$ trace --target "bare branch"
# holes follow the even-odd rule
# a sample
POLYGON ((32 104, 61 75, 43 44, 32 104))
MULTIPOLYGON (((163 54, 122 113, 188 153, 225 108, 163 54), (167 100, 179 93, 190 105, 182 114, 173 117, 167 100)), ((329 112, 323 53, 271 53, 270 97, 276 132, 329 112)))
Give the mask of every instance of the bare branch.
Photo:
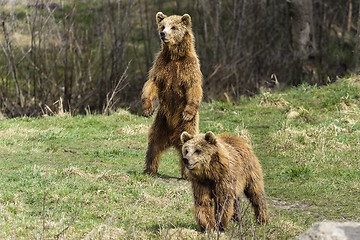
POLYGON ((112 94, 108 93, 107 96, 107 102, 103 112, 105 114, 109 114, 109 110, 114 106, 115 102, 113 101, 115 96, 127 85, 121 85, 125 80, 127 76, 126 74, 129 66, 131 62, 132 61, 130 61, 127 66, 122 75, 116 84, 111 93, 112 94), (109 96, 110 94, 110 98, 109 96))

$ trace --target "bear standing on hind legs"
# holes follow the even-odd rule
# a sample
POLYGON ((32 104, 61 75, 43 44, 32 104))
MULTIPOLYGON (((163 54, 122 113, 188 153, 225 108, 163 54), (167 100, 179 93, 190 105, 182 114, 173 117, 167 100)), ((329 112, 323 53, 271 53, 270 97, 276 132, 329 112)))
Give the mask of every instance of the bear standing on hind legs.
MULTIPOLYGON (((184 131, 194 134, 198 133, 198 128, 199 118, 198 111, 202 98, 202 74, 200 70, 200 64, 194 48, 194 39, 191 26, 191 17, 187 14, 180 16, 173 15, 168 17, 161 12, 157 12, 156 18, 159 34, 162 41, 162 46, 149 73, 148 81, 144 85, 141 98, 142 106, 145 116, 148 117, 152 115, 154 111, 153 99, 158 98, 159 103, 156 115, 152 125, 149 131, 148 142, 148 146, 144 173, 155 175, 158 169, 161 153, 168 148, 172 146, 176 148, 181 156, 181 152, 182 144, 180 140, 180 135, 184 131)), ((182 177, 186 179, 185 168, 180 156, 181 174, 182 177)))

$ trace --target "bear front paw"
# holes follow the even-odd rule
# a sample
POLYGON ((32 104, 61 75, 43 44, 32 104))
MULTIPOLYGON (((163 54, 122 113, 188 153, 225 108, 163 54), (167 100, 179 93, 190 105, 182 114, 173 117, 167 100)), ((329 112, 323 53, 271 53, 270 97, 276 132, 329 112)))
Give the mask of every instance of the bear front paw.
POLYGON ((154 113, 154 107, 151 101, 149 100, 143 100, 142 102, 142 106, 144 114, 145 117, 149 117, 153 115, 152 114, 154 113))
POLYGON ((152 116, 154 112, 154 108, 152 106, 151 108, 145 109, 144 110, 144 116, 147 117, 151 117, 152 116))
POLYGON ((195 114, 194 112, 187 110, 186 109, 183 113, 183 120, 188 122, 192 120, 194 118, 195 114))

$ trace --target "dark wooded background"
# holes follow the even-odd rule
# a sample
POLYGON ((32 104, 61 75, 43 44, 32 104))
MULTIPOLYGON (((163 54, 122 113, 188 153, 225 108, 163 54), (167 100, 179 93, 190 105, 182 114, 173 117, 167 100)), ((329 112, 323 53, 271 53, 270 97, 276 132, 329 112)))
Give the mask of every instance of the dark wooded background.
POLYGON ((196 0, 168 1, 164 0, 140 1, 126 0, 88 1, 49 1, 45 0, 29 1, 12 1, 0 0, 0 112, 10 117, 19 116, 34 116, 55 112, 62 108, 75 114, 87 112, 109 113, 121 106, 140 113, 139 103, 140 93, 155 55, 160 48, 160 44, 155 21, 156 12, 161 11, 168 15, 189 13, 192 17, 193 29, 196 40, 196 49, 200 59, 204 80, 204 100, 227 98, 236 100, 243 95, 254 95, 263 87, 270 88, 296 85, 304 82, 321 85, 336 81, 337 76, 357 72, 359 64, 359 35, 360 31, 359 16, 359 1, 350 0, 196 0))

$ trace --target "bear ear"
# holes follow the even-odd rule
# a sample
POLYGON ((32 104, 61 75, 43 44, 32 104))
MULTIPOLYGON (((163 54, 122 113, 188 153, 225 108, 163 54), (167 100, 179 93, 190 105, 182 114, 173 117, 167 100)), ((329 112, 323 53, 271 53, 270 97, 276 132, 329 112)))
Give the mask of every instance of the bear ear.
POLYGON ((182 22, 187 26, 191 25, 191 18, 189 14, 184 14, 181 18, 182 22))
POLYGON ((158 12, 156 15, 156 20, 158 25, 162 20, 166 18, 167 16, 162 13, 163 12, 158 12))
POLYGON ((216 144, 216 137, 214 133, 210 131, 206 133, 205 136, 205 140, 211 144, 216 144))
POLYGON ((193 138, 194 137, 185 131, 181 134, 180 138, 182 143, 183 144, 189 140, 193 138))

